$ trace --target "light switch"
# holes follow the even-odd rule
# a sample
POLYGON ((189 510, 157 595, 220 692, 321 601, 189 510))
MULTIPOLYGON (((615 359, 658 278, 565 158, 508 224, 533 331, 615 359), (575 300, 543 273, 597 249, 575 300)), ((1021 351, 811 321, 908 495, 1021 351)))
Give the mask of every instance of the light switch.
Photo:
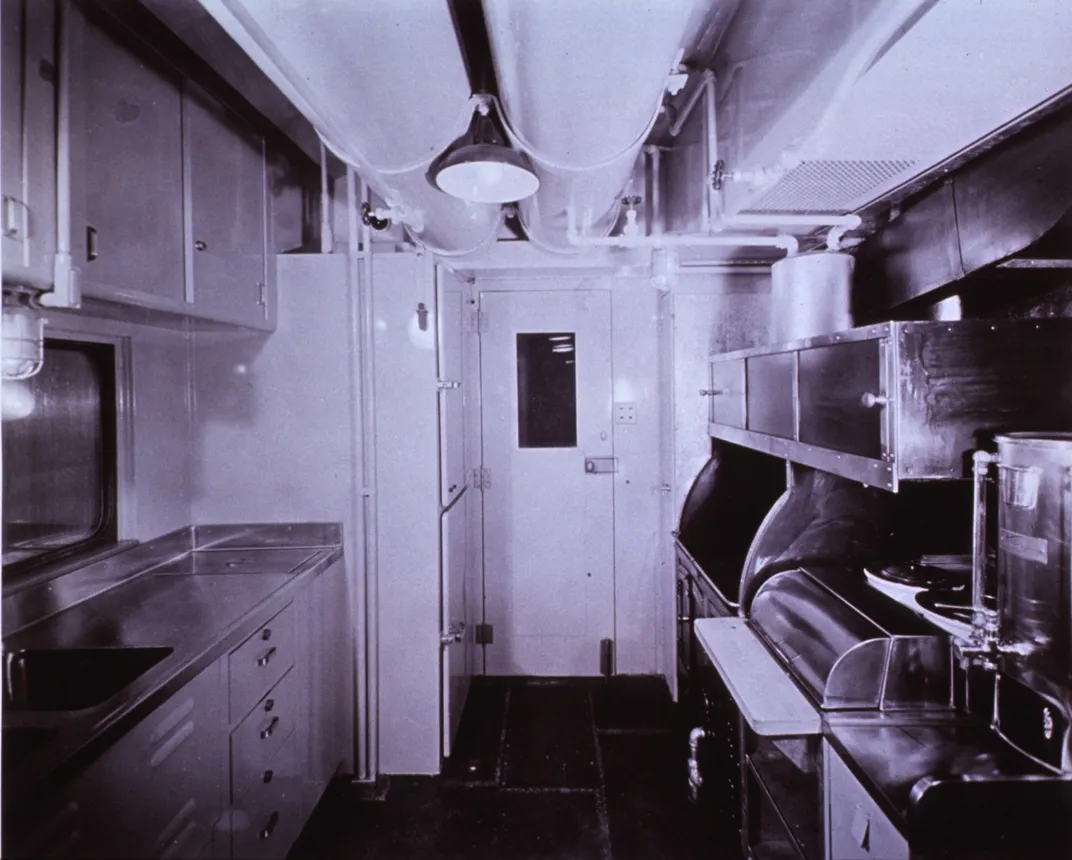
POLYGON ((614 405, 614 423, 619 425, 624 424, 637 424, 636 409, 636 403, 630 402, 616 402, 614 405))

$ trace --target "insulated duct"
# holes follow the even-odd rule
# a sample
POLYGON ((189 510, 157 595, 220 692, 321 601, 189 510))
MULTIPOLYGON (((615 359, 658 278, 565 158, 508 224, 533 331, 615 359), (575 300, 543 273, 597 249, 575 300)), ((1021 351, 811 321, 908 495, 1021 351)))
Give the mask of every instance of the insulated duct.
POLYGON ((202 4, 314 126, 327 146, 357 171, 376 194, 383 199, 421 244, 448 254, 464 253, 494 240, 501 216, 499 206, 466 203, 437 190, 426 175, 430 165, 468 126, 472 115, 470 85, 447 3, 402 2, 307 3, 302 0, 201 0, 202 4))
POLYGON ((536 3, 525 0, 485 0, 484 9, 499 89, 503 117, 513 144, 529 155, 541 183, 537 193, 519 204, 519 217, 532 243, 561 250, 575 250, 568 238, 568 210, 573 209, 580 228, 588 236, 606 236, 617 222, 619 201, 632 175, 635 163, 657 115, 667 78, 694 12, 695 0, 661 0, 657 2, 594 0, 581 3, 558 0, 536 3))

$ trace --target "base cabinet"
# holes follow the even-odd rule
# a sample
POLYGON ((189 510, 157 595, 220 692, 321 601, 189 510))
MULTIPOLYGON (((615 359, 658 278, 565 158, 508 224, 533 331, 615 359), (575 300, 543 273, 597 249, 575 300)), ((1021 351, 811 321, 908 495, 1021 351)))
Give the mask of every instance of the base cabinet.
POLYGON ((34 808, 32 820, 4 821, 4 856, 16 858, 158 858, 164 860, 285 857, 334 774, 352 766, 354 728, 352 635, 345 564, 341 559, 301 588, 290 602, 232 650, 209 666, 119 739, 91 765, 34 808))
POLYGON ((908 843, 859 782, 828 742, 824 750, 826 773, 826 807, 828 816, 829 860, 910 860, 908 843))

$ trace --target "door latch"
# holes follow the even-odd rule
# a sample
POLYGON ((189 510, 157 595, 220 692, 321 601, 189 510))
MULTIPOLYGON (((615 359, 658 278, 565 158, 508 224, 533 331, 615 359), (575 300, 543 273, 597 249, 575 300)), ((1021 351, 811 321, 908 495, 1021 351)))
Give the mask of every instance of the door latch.
POLYGON ((457 622, 449 625, 448 629, 440 634, 440 644, 445 647, 462 641, 465 633, 466 627, 465 622, 457 622))
POLYGON ((584 469, 587 474, 600 474, 615 473, 617 470, 617 458, 610 456, 598 456, 594 457, 586 457, 584 463, 584 469))

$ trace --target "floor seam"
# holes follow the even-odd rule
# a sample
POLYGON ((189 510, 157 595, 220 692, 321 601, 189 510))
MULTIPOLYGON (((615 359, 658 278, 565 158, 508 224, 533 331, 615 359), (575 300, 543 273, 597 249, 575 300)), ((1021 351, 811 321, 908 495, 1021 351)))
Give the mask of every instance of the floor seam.
POLYGON ((602 860, 613 860, 610 829, 609 814, 607 804, 605 778, 599 735, 595 722, 595 712, 593 691, 589 689, 587 699, 588 708, 594 746, 597 775, 598 789, 595 794, 596 810, 602 841, 601 852, 602 860))

